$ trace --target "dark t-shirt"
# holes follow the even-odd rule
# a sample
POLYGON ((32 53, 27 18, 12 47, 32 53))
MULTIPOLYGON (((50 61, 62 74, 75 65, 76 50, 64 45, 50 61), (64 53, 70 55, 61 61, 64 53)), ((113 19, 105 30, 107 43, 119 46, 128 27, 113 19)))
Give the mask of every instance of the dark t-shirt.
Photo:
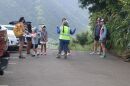
POLYGON ((96 25, 95 30, 95 34, 93 34, 97 37, 101 36, 100 35, 100 25, 96 25))

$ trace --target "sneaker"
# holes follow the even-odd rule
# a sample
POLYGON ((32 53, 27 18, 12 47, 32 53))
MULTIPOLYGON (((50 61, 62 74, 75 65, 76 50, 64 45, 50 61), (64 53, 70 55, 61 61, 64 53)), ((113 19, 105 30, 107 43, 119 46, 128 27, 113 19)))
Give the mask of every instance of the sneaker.
POLYGON ((96 52, 92 52, 89 54, 93 55, 91 54, 96 54, 96 52))
POLYGON ((36 54, 36 57, 39 58, 39 55, 41 54, 36 54))
POLYGON ((106 58, 106 55, 101 55, 100 58, 106 58))
POLYGON ((42 51, 40 54, 41 55, 43 55, 42 51))
POLYGON ((44 55, 47 55, 47 53, 44 53, 44 55))
POLYGON ((32 57, 35 57, 37 55, 33 54, 32 53, 32 57))
POLYGON ((37 56, 40 55, 39 51, 38 53, 37 51, 37 56))
POLYGON ((38 55, 34 52, 33 51, 32 57, 36 57, 34 56, 38 55))
POLYGON ((71 53, 67 53, 67 56, 71 55, 71 53))
POLYGON ((60 54, 58 54, 56 58, 61 58, 60 54))
POLYGON ((63 52, 61 53, 62 57, 65 53, 63 52))
POLYGON ((19 59, 25 59, 25 57, 21 56, 19 56, 19 59))
POLYGON ((43 55, 43 53, 39 53, 42 55, 43 55))
POLYGON ((97 52, 96 54, 101 55, 101 52, 97 52))

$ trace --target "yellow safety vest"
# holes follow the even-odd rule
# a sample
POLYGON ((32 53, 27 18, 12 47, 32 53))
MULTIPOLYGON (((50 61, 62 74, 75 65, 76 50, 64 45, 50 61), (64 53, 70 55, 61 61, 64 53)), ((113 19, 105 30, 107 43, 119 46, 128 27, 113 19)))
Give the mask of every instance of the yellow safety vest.
POLYGON ((70 40, 70 28, 66 26, 61 26, 60 29, 60 35, 59 39, 66 40, 70 40), (64 31, 63 33, 63 29, 64 27, 64 31))

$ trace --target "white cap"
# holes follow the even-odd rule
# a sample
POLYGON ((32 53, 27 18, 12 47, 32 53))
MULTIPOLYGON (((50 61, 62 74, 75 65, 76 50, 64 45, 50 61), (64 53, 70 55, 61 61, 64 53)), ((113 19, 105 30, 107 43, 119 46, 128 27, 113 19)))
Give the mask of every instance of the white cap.
POLYGON ((36 27, 32 27, 32 31, 35 31, 36 29, 36 27))
POLYGON ((99 20, 102 22, 104 22, 104 19, 99 20))

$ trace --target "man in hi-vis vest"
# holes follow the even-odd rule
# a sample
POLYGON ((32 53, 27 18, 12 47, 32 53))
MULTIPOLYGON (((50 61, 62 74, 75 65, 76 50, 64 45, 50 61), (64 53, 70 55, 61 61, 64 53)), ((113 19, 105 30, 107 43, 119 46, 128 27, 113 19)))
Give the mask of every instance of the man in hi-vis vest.
POLYGON ((63 20, 63 23, 61 27, 59 27, 61 28, 57 27, 57 33, 60 34, 59 37, 59 43, 60 41, 59 46, 59 51, 57 57, 57 58, 61 58, 61 52, 64 51, 65 55, 64 53, 64 58, 67 59, 67 51, 69 50, 68 46, 71 39, 71 35, 73 35, 75 33, 76 29, 72 30, 74 31, 71 30, 67 21, 66 19, 64 22, 63 20))

